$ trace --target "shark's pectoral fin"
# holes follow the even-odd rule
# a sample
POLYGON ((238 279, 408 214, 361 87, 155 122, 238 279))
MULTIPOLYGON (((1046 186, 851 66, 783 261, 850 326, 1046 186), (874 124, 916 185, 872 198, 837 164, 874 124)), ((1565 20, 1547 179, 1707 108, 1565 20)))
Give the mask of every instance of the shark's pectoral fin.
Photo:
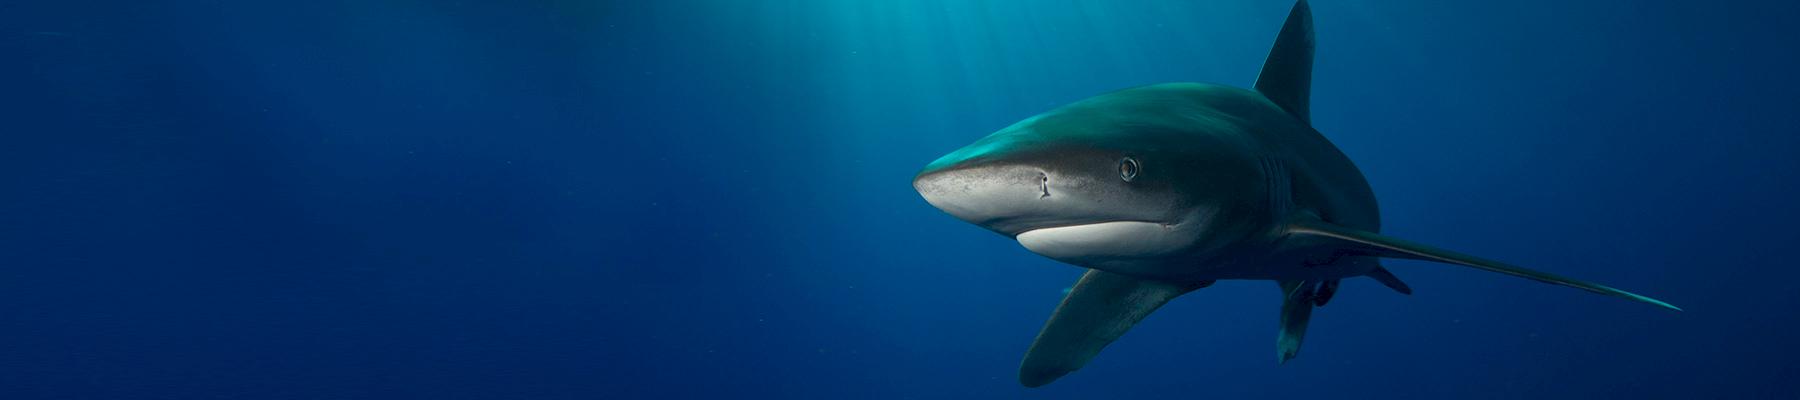
POLYGON ((1210 283, 1184 284, 1142 279, 1090 269, 1076 284, 1055 311, 1027 352, 1020 369, 1020 382, 1026 387, 1038 387, 1049 383, 1081 367, 1105 347, 1150 313, 1172 299, 1210 283))
MULTIPOLYGON (((1326 239, 1341 248, 1381 257, 1416 259, 1466 266, 1478 269, 1526 278, 1542 282, 1577 288, 1595 293, 1629 299, 1679 311, 1679 308, 1662 301, 1606 286, 1519 267, 1495 261, 1364 231, 1340 226, 1305 216, 1290 222, 1287 230, 1289 234, 1326 239)), ((1384 279, 1385 271, 1379 270, 1371 275, 1385 284, 1389 281, 1384 279)))
POLYGON ((1278 281, 1284 297, 1280 318, 1280 324, 1277 343, 1278 362, 1283 363, 1295 357, 1300 349, 1311 313, 1316 304, 1314 294, 1317 284, 1313 282, 1293 280, 1294 281, 1278 281))

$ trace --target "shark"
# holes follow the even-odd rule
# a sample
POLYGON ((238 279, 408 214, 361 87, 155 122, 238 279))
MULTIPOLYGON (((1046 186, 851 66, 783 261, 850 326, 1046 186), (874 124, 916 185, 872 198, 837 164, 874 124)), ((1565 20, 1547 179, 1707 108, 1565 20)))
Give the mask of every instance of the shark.
POLYGON ((1080 368, 1137 323, 1170 300, 1226 279, 1275 281, 1282 299, 1276 345, 1278 364, 1297 356, 1313 309, 1328 304, 1345 278, 1367 277, 1399 293, 1410 294, 1412 289, 1381 264, 1384 259, 1419 260, 1461 266, 1575 288, 1679 311, 1675 305, 1618 289, 1383 235, 1376 200, 1368 182, 1353 162, 1310 123, 1309 100, 1315 44, 1310 7, 1302 0, 1293 5, 1251 89, 1204 83, 1163 83, 1120 90, 1088 98, 1024 119, 932 161, 912 179, 915 190, 932 206, 959 219, 1012 239, 1032 253, 1087 269, 1062 300, 1025 353, 1018 379, 1026 387, 1041 387, 1080 368))

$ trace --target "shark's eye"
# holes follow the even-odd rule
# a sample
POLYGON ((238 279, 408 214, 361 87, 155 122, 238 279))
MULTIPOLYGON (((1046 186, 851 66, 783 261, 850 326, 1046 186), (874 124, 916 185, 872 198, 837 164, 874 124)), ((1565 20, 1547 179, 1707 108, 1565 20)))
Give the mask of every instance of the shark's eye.
POLYGON ((1131 157, 1127 157, 1119 162, 1119 170, 1121 178, 1125 181, 1130 182, 1139 174, 1141 167, 1138 161, 1131 157))

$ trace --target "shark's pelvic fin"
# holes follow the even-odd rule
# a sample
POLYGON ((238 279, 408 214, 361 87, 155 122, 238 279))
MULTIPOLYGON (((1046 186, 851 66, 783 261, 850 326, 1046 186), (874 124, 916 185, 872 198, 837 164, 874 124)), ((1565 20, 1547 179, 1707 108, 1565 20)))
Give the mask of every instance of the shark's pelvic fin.
POLYGON ((1383 285, 1397 292, 1408 295, 1412 294, 1412 289, 1391 272, 1383 267, 1378 266, 1366 275, 1374 279, 1383 285))
MULTIPOLYGON (((1310 217, 1302 217, 1290 222, 1287 229, 1289 234, 1325 238, 1336 242, 1342 247, 1376 256, 1422 260, 1453 264, 1581 289, 1600 294, 1618 297, 1646 303, 1673 310, 1680 311, 1677 307, 1662 301, 1606 286, 1519 267, 1495 261, 1364 231, 1340 226, 1310 217)), ((1377 280, 1383 280, 1378 274, 1372 274, 1377 280)))
POLYGON ((1312 299, 1315 306, 1322 307, 1326 305, 1333 297, 1339 286, 1340 280, 1336 279, 1322 281, 1319 286, 1315 291, 1312 299))
POLYGON ((1305 0, 1300 0, 1292 8, 1269 54, 1254 86, 1258 92, 1300 120, 1310 124, 1309 107, 1310 84, 1315 44, 1310 9, 1305 0))
POLYGON ((1081 367, 1108 345, 1146 316, 1173 298, 1211 283, 1183 284, 1142 279, 1090 269, 1076 284, 1055 311, 1028 351, 1022 363, 1019 379, 1024 386, 1035 387, 1047 384, 1081 367))
POLYGON ((1314 289, 1317 283, 1306 281, 1278 281, 1284 297, 1281 311, 1277 345, 1278 362, 1283 363, 1295 357, 1299 351, 1312 310, 1315 306, 1314 289))

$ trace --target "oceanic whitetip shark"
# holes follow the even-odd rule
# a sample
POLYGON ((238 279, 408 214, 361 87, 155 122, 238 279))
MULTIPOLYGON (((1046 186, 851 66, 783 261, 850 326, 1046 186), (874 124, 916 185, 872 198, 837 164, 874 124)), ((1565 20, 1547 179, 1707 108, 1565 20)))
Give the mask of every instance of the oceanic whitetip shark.
POLYGON ((1020 382, 1027 387, 1043 386, 1079 368, 1148 314, 1172 299, 1224 279, 1276 281, 1283 299, 1276 346, 1279 363, 1296 356, 1312 309, 1331 300, 1342 279, 1367 276, 1402 294, 1412 290, 1379 263, 1381 258, 1426 260, 1511 275, 1680 310, 1667 303, 1621 290, 1381 235, 1377 205, 1369 184, 1354 164, 1310 124, 1308 109, 1314 42, 1309 6, 1302 0, 1293 7, 1251 90, 1204 83, 1167 83, 1127 89, 1096 96, 1020 121, 929 163, 913 180, 914 188, 933 206, 960 219, 1014 239, 1031 252, 1089 270, 1076 282, 1029 348, 1021 366, 1020 382))

